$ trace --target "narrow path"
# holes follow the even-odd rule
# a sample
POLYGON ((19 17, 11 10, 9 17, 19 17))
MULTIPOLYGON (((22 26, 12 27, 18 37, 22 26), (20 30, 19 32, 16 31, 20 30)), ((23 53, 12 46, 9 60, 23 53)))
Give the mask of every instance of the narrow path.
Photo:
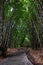
POLYGON ((0 65, 33 65, 28 59, 26 54, 24 53, 26 52, 17 52, 16 54, 14 53, 6 58, 4 60, 0 62, 0 65))

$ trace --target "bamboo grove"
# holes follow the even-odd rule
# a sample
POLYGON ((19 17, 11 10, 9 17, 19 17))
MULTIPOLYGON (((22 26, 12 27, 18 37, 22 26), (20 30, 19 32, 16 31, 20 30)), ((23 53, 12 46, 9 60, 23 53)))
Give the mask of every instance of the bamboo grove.
POLYGON ((43 16, 41 12, 43 8, 42 5, 43 7, 43 1, 41 0, 0 0, 0 46, 1 48, 5 48, 5 50, 9 47, 15 48, 26 47, 32 47, 34 49, 39 49, 40 47, 40 50, 43 46, 43 36, 42 38, 43 34, 42 31, 43 33, 43 29, 42 22, 43 16))

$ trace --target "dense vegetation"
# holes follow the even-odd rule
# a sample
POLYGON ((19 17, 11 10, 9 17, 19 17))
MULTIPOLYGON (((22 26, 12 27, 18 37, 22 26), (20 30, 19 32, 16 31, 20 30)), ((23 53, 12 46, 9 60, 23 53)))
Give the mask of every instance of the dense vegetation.
POLYGON ((41 28, 39 15, 40 5, 42 2, 40 1, 34 0, 30 1, 32 0, 2 0, 4 1, 1 0, 0 1, 2 4, 0 4, 1 7, 2 5, 2 15, 3 23, 2 21, 3 27, 2 26, 3 32, 2 30, 3 33, 2 38, 3 36, 2 42, 4 46, 7 45, 9 47, 18 47, 16 48, 20 47, 18 48, 23 47, 31 47, 31 45, 33 49, 34 48, 41 47, 40 34, 39 36, 40 32, 39 34, 40 30, 40 28, 41 28))

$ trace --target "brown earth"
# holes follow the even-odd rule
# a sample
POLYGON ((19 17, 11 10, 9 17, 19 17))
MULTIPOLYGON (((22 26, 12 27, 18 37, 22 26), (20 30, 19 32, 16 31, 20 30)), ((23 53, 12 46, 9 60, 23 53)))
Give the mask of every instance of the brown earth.
MULTIPOLYGON (((30 48, 8 48, 7 53, 7 55, 12 54, 12 53, 24 50, 27 55, 28 59, 35 65, 43 65, 43 49, 41 50, 34 50, 30 48)), ((0 61, 1 61, 5 58, 2 57, 0 57, 0 61)))
POLYGON ((35 64, 39 65, 43 65, 43 49, 41 50, 37 50, 29 49, 28 53, 27 54, 29 59, 35 64), (30 55, 30 56, 29 57, 29 55, 30 55))

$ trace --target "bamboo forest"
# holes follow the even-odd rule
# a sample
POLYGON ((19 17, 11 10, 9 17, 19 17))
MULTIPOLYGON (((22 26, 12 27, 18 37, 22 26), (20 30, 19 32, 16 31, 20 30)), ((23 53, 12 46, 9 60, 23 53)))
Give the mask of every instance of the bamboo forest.
POLYGON ((43 0, 0 0, 0 65, 43 65, 43 0))

